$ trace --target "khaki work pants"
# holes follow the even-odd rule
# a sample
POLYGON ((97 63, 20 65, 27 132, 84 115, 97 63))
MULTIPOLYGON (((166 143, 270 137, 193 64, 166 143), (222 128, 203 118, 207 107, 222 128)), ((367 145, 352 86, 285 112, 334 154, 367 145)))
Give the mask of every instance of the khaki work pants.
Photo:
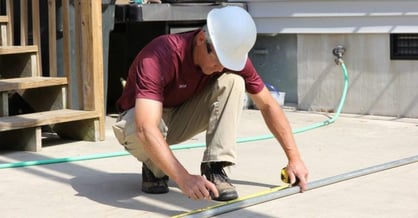
MULTIPOLYGON (((180 106, 175 108, 163 108, 163 116, 159 126, 161 132, 169 145, 177 144, 189 139, 198 134, 206 130, 206 148, 204 152, 202 162, 225 161, 235 165, 236 159, 236 137, 238 124, 241 115, 245 90, 244 80, 241 76, 231 73, 224 73, 211 84, 200 94, 192 98, 180 106)), ((121 144, 136 158, 146 164, 156 177, 161 177, 165 175, 148 157, 144 150, 143 145, 138 139, 136 133, 136 129, 134 108, 133 108, 122 113, 117 121, 113 126, 114 133, 121 144)))

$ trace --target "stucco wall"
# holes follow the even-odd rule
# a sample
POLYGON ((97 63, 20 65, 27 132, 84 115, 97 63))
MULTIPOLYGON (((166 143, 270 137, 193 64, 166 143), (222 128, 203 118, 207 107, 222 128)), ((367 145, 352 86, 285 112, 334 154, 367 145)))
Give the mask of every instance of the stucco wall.
POLYGON ((343 86, 343 78, 340 67, 335 64, 332 49, 337 45, 344 45, 347 50, 344 58, 349 74, 349 90, 343 112, 347 113, 381 115, 404 117, 418 117, 418 61, 398 61, 390 60, 389 34, 298 34, 298 90, 299 108, 304 110, 331 111, 335 109, 338 103, 343 86))

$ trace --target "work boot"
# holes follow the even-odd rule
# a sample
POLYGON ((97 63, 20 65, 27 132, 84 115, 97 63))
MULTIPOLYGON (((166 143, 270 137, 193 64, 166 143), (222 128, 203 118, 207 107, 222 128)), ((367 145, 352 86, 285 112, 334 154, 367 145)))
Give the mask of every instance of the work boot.
POLYGON ((166 193, 169 191, 167 183, 169 178, 168 176, 165 176, 161 178, 156 178, 150 169, 144 164, 143 163, 142 170, 142 191, 148 193, 155 194, 159 194, 166 193))
POLYGON ((205 163, 201 163, 201 174, 206 176, 207 179, 213 183, 216 187, 219 193, 219 195, 216 199, 213 195, 213 193, 211 193, 212 200, 221 201, 225 201, 232 200, 238 198, 238 194, 237 193, 234 186, 231 184, 229 179, 224 170, 225 162, 209 162, 205 163))

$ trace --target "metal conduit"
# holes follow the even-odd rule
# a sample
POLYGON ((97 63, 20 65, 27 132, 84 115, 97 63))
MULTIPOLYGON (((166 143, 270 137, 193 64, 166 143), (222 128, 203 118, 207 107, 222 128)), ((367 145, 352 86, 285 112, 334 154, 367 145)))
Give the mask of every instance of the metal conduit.
MULTIPOLYGON (((266 191, 260 192, 246 197, 240 198, 230 201, 205 208, 195 210, 174 216, 172 217, 210 217, 241 209, 258 204, 295 194, 300 192, 300 186, 290 187, 281 187, 279 186, 266 191)), ((353 171, 330 177, 307 183, 307 191, 340 182, 355 178, 401 166, 418 162, 418 155, 369 167, 353 171)))

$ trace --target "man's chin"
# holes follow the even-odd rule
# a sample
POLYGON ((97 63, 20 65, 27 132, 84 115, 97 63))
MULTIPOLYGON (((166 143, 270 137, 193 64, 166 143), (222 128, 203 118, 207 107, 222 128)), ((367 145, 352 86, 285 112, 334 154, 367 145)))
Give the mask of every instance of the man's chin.
POLYGON ((214 72, 202 70, 203 74, 208 75, 210 75, 214 73, 214 72))

